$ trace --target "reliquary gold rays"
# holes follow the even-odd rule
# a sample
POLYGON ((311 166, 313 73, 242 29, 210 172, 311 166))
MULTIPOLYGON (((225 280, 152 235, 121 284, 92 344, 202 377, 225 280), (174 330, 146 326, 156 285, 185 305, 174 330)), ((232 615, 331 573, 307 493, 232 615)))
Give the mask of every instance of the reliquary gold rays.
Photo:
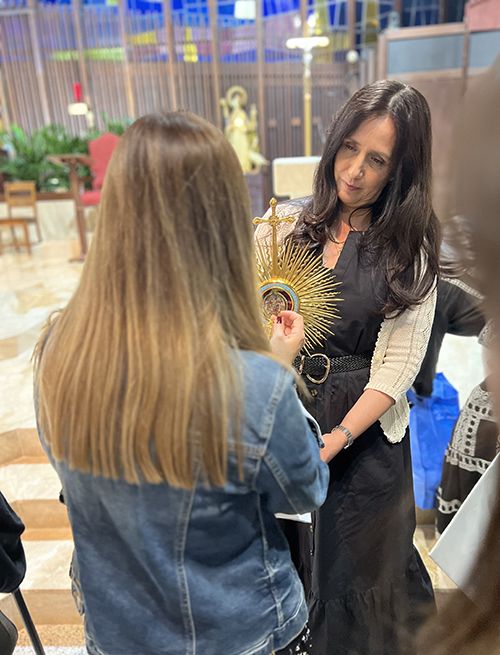
POLYGON ((302 314, 306 339, 304 349, 309 354, 314 348, 323 346, 328 335, 333 335, 331 327, 335 319, 339 319, 337 312, 338 292, 336 288, 341 283, 336 283, 331 272, 323 266, 322 255, 315 255, 308 250, 291 244, 290 239, 278 245, 277 228, 280 223, 294 223, 294 216, 279 217, 276 213, 277 200, 273 198, 270 202, 271 214, 268 219, 256 217, 253 221, 255 225, 268 224, 271 228, 271 243, 267 239, 265 244, 256 242, 256 254, 262 300, 262 312, 263 320, 270 335, 273 316, 277 315, 284 310, 292 310, 302 314))

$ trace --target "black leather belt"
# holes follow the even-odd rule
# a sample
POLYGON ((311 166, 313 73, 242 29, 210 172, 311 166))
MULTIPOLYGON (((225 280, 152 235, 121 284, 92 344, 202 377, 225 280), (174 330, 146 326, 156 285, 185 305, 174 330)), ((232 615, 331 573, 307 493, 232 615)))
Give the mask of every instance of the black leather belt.
POLYGON ((298 373, 306 376, 308 380, 316 384, 320 384, 324 382, 330 373, 339 373, 355 371, 370 367, 373 353, 369 351, 358 354, 329 358, 324 354, 320 353, 309 356, 297 356, 293 364, 298 373))

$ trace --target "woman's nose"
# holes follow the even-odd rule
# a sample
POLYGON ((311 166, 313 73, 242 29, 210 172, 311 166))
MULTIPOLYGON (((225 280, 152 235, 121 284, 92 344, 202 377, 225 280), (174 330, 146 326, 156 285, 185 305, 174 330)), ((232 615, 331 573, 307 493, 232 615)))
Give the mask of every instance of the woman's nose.
POLYGON ((354 178, 358 178, 362 176, 364 169, 364 162, 363 158, 359 156, 354 159, 351 164, 349 171, 350 175, 354 178))

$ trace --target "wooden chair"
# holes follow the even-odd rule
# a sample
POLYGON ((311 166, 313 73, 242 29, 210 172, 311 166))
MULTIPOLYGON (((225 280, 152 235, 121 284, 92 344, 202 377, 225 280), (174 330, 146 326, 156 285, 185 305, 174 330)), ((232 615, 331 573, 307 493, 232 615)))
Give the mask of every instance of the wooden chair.
POLYGON ((114 150, 119 141, 119 137, 111 133, 105 133, 96 139, 89 142, 89 155, 78 153, 60 155, 47 155, 46 159, 52 163, 69 168, 69 174, 71 190, 75 203, 77 224, 81 247, 81 253, 79 257, 69 261, 84 261, 88 248, 87 243, 84 210, 84 206, 96 206, 100 203, 102 185, 108 164, 114 150), (92 189, 82 193, 81 184, 84 180, 89 182, 89 178, 83 178, 78 175, 78 166, 90 166, 92 189))
POLYGON ((0 219, 0 256, 2 252, 1 227, 10 227, 12 232, 13 240, 13 244, 16 248, 23 246, 27 247, 28 252, 31 256, 31 246, 29 238, 28 228, 26 222, 21 220, 16 220, 0 219), (24 234, 24 241, 22 242, 17 241, 15 230, 16 227, 22 227, 24 234))
MULTIPOLYGON (((33 181, 26 182, 4 182, 4 188, 5 198, 7 205, 8 215, 6 219, 0 219, 0 228, 5 227, 10 227, 11 229, 13 240, 15 246, 26 246, 31 255, 31 246, 28 229, 28 224, 35 223, 39 243, 42 239, 38 220, 36 204, 36 183, 33 181), (30 207, 31 211, 30 215, 13 215, 13 208, 30 207), (25 239, 24 242, 18 242, 15 231, 15 227, 22 227, 25 239)), ((2 252, 0 239, 0 254, 2 252)))

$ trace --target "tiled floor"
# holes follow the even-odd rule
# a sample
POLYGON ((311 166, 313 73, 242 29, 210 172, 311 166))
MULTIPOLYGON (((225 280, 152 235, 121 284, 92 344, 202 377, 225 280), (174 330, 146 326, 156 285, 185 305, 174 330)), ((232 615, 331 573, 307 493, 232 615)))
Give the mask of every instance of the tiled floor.
POLYGON ((448 592, 456 589, 456 585, 450 579, 437 565, 430 557, 429 554, 436 542, 436 536, 434 526, 418 526, 414 538, 414 542, 430 575, 433 587, 440 592, 448 592))
MULTIPOLYGON (((85 642, 83 626, 79 625, 47 625, 43 626, 39 626, 38 630, 40 638, 45 647, 51 647, 64 645, 66 647, 70 647, 74 648, 83 646, 85 642)), ((18 646, 29 646, 30 642, 26 631, 23 629, 19 631, 18 646)))
MULTIPOLYGON (((34 247, 33 256, 6 248, 0 258, 0 437, 1 443, 0 464, 0 488, 27 526, 23 539, 28 564, 27 573, 22 588, 28 606, 36 623, 65 623, 64 629, 78 628, 82 631, 80 618, 75 610, 71 595, 68 572, 73 545, 65 508, 58 501, 60 483, 54 471, 46 459, 38 441, 33 403, 33 382, 31 354, 49 314, 67 303, 79 282, 82 264, 69 264, 69 259, 78 255, 78 243, 60 241, 40 244, 34 247)), ((48 645, 81 646, 84 641, 68 642, 66 636, 59 641, 55 637, 43 642, 48 645)), ((0 597, 0 605, 5 611, 12 610, 11 596, 0 597)), ((20 645, 26 649, 28 641, 21 636, 20 645)))
POLYGON ((49 463, 39 464, 19 464, 15 463, 0 469, 0 488, 3 494, 8 498, 10 503, 14 500, 30 500, 48 498, 57 498, 60 488, 60 484, 59 479, 53 468, 49 463))
MULTIPOLYGON (((84 643, 81 622, 73 606, 69 588, 68 569, 72 546, 71 533, 64 508, 58 504, 59 481, 40 451, 34 430, 36 426, 33 406, 31 353, 46 319, 52 311, 66 304, 79 282, 82 264, 70 264, 68 260, 79 252, 77 242, 47 242, 35 247, 32 256, 6 249, 0 259, 0 436, 10 432, 9 446, 16 463, 5 466, 0 452, 0 487, 28 524, 24 542, 28 563, 28 574, 22 587, 31 610, 41 618, 40 633, 49 654, 52 647, 63 646, 58 655, 77 655, 84 643), (25 439, 23 448, 17 442, 25 439), (46 625, 59 622, 65 625, 46 625)), ((480 350, 474 339, 447 338, 441 354, 439 367, 459 390, 463 399, 473 385, 482 378, 480 350)), ((435 540, 433 527, 419 527, 414 539, 429 570, 435 587, 442 592, 452 589, 454 585, 429 558, 428 553, 435 540)), ((21 631, 17 655, 29 652, 26 634, 21 631)))
MULTIPOLYGON (((54 646, 44 647, 46 655, 87 655, 87 650, 83 645, 80 647, 56 647, 54 646)), ((27 645, 25 646, 18 646, 14 651, 14 655, 33 655, 33 648, 27 645)))
POLYGON ((13 337, 17 337, 44 323, 46 318, 51 311, 65 305, 71 296, 79 280, 82 268, 82 264, 70 264, 68 260, 76 254, 78 246, 75 242, 46 242, 34 247, 33 256, 7 248, 0 257, 0 341, 13 337))
POLYGON ((0 258, 0 434, 17 428, 36 427, 32 398, 32 376, 31 355, 42 328, 51 312, 63 306, 67 303, 78 283, 82 266, 78 264, 69 264, 69 259, 77 253, 77 242, 50 242, 36 246, 32 255, 6 248, 0 258))

